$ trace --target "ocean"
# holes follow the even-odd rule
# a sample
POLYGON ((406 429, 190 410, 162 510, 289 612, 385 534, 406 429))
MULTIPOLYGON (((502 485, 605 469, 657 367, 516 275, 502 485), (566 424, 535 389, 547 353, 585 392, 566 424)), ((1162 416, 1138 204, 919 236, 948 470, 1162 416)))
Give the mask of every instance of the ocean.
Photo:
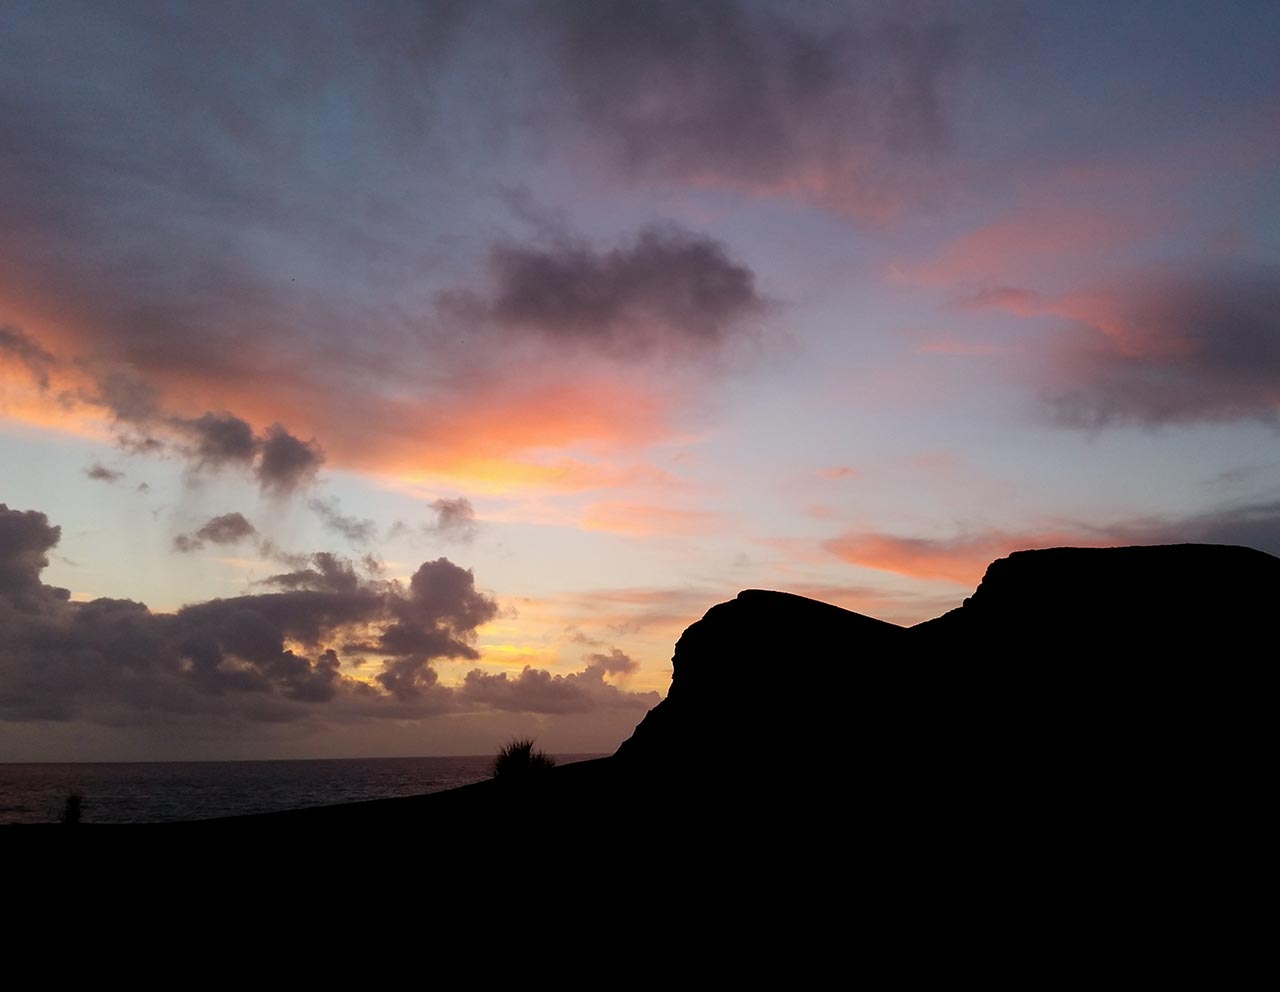
MULTIPOLYGON (((157 763, 54 763, 0 764, 0 824, 58 822, 72 793, 80 797, 80 823, 132 823, 192 820, 432 793, 469 784, 489 778, 493 755, 484 756, 157 763)), ((560 765, 600 755, 556 755, 560 765)))

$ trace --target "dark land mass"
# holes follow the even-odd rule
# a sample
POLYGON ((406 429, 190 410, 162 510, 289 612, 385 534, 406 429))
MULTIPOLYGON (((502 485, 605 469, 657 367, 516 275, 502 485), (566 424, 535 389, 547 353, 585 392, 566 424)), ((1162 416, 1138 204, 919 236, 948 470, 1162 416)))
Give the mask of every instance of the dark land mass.
POLYGON ((1020 864, 1054 865, 1064 873, 1104 862, 1114 871, 1182 864, 1211 850, 1220 869, 1269 836, 1280 559, 1242 546, 1176 546, 1020 551, 993 563, 973 596, 945 615, 907 629, 792 594, 751 590, 712 608, 676 643, 671 691, 611 757, 557 767, 510 783, 496 780, 425 796, 181 824, 74 828, 109 847, 124 834, 162 848, 287 850, 299 840, 377 841, 379 850, 405 851, 405 841, 460 851, 456 864, 436 858, 437 872, 473 872, 478 851, 525 851, 587 874, 583 859, 636 848, 668 869, 741 873, 850 878, 871 870, 882 884, 907 887, 952 871, 1013 873, 1020 864))
POLYGON ((974 596, 943 616, 908 629, 788 593, 746 590, 690 626, 676 644, 670 692, 611 757, 556 768, 510 788, 494 781, 427 796, 222 821, 217 826, 253 829, 288 823, 292 828, 421 815, 466 817, 492 808, 532 805, 573 820, 601 805, 644 819, 731 816, 740 807, 781 826, 860 796, 917 806, 979 795, 1000 806, 1044 796, 1133 805, 1146 793, 1183 789, 1245 791, 1268 749, 1280 618, 1280 558, 1237 546, 1180 546, 1024 551, 992 563, 974 596))

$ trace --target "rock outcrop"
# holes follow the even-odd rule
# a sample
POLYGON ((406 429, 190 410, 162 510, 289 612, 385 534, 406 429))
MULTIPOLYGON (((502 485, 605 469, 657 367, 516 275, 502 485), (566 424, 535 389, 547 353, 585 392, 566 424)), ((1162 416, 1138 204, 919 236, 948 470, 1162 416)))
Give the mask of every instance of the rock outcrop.
POLYGON ((620 766, 701 797, 711 781, 732 792, 767 779, 805 790, 846 778, 886 795, 1025 796, 1030 791, 1133 797, 1146 789, 1237 785, 1264 772, 1274 698, 1280 559, 1245 547, 1183 545, 1100 549, 1066 548, 1018 552, 992 563, 977 591, 958 610, 907 629, 789 594, 752 590, 714 608, 685 632, 676 647, 669 698, 653 709, 614 758, 620 766))

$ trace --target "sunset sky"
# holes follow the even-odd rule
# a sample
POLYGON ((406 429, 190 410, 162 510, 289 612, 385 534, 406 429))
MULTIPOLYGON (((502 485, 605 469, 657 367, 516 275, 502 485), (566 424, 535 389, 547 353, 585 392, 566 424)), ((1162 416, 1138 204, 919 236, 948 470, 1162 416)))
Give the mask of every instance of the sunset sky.
MULTIPOLYGON (((668 688, 672 645, 685 626, 744 587, 785 589, 907 625, 960 605, 992 559, 1025 547, 1214 541, 1280 553, 1280 3, 1007 3, 669 2, 87 3, 0 1, 0 761, 486 754, 517 733, 552 751, 612 751, 668 688)), ((853 662, 835 645, 830 657, 781 657, 761 703, 821 692, 825 670, 853 662)))

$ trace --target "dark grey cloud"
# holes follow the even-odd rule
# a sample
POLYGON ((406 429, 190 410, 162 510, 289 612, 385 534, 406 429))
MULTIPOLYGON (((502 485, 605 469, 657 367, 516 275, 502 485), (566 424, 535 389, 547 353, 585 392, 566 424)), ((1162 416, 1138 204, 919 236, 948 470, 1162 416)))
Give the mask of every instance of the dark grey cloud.
POLYGON ((627 676, 638 669, 638 663, 620 650, 612 647, 608 653, 594 653, 586 656, 587 666, 581 671, 559 676, 527 665, 516 677, 504 672, 488 673, 475 669, 468 673, 458 695, 470 704, 510 711, 555 714, 580 713, 602 708, 627 708, 648 709, 661 699, 657 692, 629 692, 606 681, 607 676, 627 676))
POLYGON ((1082 327, 1063 344, 1055 373, 1065 382, 1050 397, 1057 420, 1069 426, 1094 428, 1129 422, 1151 426, 1202 421, 1258 420, 1275 424, 1280 410, 1280 266, 1242 264, 1228 270, 1218 267, 1151 274, 1097 293, 1081 311, 1082 327))
POLYGON ((375 538, 377 526, 374 520, 364 518, 359 518, 342 514, 338 500, 334 498, 325 499, 317 497, 309 500, 307 505, 321 520, 326 528, 342 535, 354 545, 367 545, 375 538))
POLYGON ((207 412, 196 418, 167 417, 162 423, 152 420, 143 423, 172 427, 187 441, 178 445, 178 451, 187 457, 196 471, 216 471, 226 467, 237 467, 252 470, 263 491, 275 495, 287 495, 311 482, 324 461, 324 453, 314 439, 305 441, 291 434, 278 422, 258 436, 247 421, 230 412, 207 412))
POLYGON ((602 708, 633 708, 639 710, 651 708, 662 698, 655 692, 634 693, 625 691, 605 681, 606 667, 595 662, 581 672, 559 675, 527 666, 514 678, 504 672, 488 674, 477 668, 469 672, 457 694, 468 704, 509 711, 554 714, 583 713, 602 708))
POLYGON ((447 559, 441 558, 434 561, 423 563, 411 578, 407 595, 397 600, 391 607, 393 622, 382 630, 377 644, 383 653, 406 657, 403 670, 384 673, 387 677, 379 679, 387 690, 398 696, 411 695, 421 688, 409 658, 445 657, 474 659, 479 657, 469 642, 468 633, 497 616, 497 602, 475 590, 473 573, 455 565, 447 559))
POLYGON ((912 182, 911 168, 925 167, 951 144, 948 100, 961 69, 995 52, 1012 22, 994 8, 978 17, 956 5, 781 5, 719 0, 691 4, 673 0, 652 2, 551 0, 531 7, 550 42, 573 116, 627 170, 640 177, 735 186, 815 199, 851 212, 876 215, 895 204, 912 182))
POLYGON ((173 541, 174 549, 181 552, 189 552, 202 549, 206 542, 222 545, 232 544, 255 535, 256 530, 252 523, 238 512, 232 512, 211 518, 197 530, 189 534, 178 534, 173 541))
POLYGON ((263 489, 277 495, 285 495, 306 484, 314 478, 324 460, 324 454, 314 439, 305 441, 292 435, 277 423, 269 428, 261 443, 261 452, 256 469, 256 475, 263 489))
POLYGON ((638 670, 639 663, 621 651, 616 648, 611 648, 608 654, 600 653, 594 653, 587 656, 591 666, 600 668, 605 674, 623 676, 631 674, 638 670))
POLYGON ((55 363, 54 356, 19 329, 10 325, 0 325, 0 360, 20 365, 43 390, 49 387, 49 372, 55 363))
POLYGON ((228 411, 209 411, 197 417, 168 416, 161 413, 155 395, 134 371, 111 371, 98 375, 96 392, 78 397, 82 400, 107 409, 115 419, 120 445, 131 454, 157 455, 173 452, 186 459, 194 473, 210 473, 232 468, 252 472, 263 491, 277 496, 290 494, 312 482, 325 460, 324 452, 314 439, 303 441, 276 422, 259 436, 248 421, 228 411))
POLYGON ((580 346, 608 354, 634 356, 669 350, 681 356, 713 348, 766 309, 751 269, 731 259, 724 244, 675 226, 649 227, 620 247, 604 250, 566 237, 546 244, 503 244, 493 248, 488 262, 491 285, 485 294, 455 291, 439 297, 444 312, 491 323, 509 331, 533 332, 556 344, 580 346))
POLYGON ((114 470, 95 462, 84 470, 86 476, 93 480, 111 483, 117 482, 125 477, 125 473, 120 471, 114 470))
POLYGON ((439 498, 431 502, 430 506, 436 515, 435 521, 425 527, 426 533, 454 541, 467 542, 473 540, 478 530, 473 506, 466 497, 455 497, 453 498, 439 498))
POLYGON ((40 580, 40 572, 49 564, 47 554, 59 541, 61 534, 60 527, 49 524, 46 515, 37 511, 11 510, 0 502, 0 599, 11 609, 39 611, 52 603, 67 600, 68 590, 45 586, 40 580))
MULTIPOLYGON (((0 720, 88 720, 102 723, 133 724, 197 716, 275 722, 303 719, 319 704, 334 718, 409 718, 456 710, 465 702, 453 688, 440 686, 431 662, 439 657, 477 659, 473 645, 477 629, 496 615, 498 604, 475 588, 472 573, 443 558, 422 564, 407 586, 397 581, 362 578, 348 560, 324 553, 311 556, 309 568, 268 579, 274 591, 191 604, 173 613, 153 613, 142 603, 110 599, 71 603, 66 591, 43 585, 39 576, 61 534, 42 513, 0 507, 0 720), (353 678, 349 672, 370 653, 382 658, 375 685, 353 678)), ((232 514, 211 521, 205 540, 244 530, 232 514)))
POLYGON ((174 425, 191 436, 193 442, 191 455, 201 467, 219 468, 227 464, 251 464, 258 452, 260 445, 251 425, 243 419, 224 411, 219 413, 205 413, 199 417, 186 420, 174 418, 174 425))
POLYGON ((303 559, 307 567, 300 567, 290 572, 277 574, 262 580, 262 584, 293 590, 303 589, 321 592, 352 593, 360 588, 361 581, 353 565, 349 560, 329 552, 318 552, 308 556, 289 556, 303 559))

